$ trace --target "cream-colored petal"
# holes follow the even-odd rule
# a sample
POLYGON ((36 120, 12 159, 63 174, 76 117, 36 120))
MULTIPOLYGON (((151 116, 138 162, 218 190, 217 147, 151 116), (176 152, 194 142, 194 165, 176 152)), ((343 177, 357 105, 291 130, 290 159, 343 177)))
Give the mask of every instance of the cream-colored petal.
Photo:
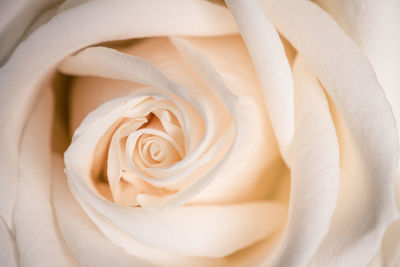
MULTIPOLYGON (((80 199, 80 204, 83 208, 85 212, 96 225, 106 238, 118 246, 122 247, 126 252, 136 257, 140 258, 158 266, 164 266, 168 263, 168 266, 195 266, 199 267, 204 266, 227 266, 224 264, 226 260, 222 258, 218 259, 202 257, 185 256, 169 252, 170 251, 155 248, 147 245, 136 240, 130 235, 122 230, 116 225, 86 204, 78 195, 76 199, 80 199)), ((68 190, 67 185, 64 185, 67 191, 68 190)))
POLYGON ((277 139, 280 146, 281 152, 285 160, 292 140, 294 129, 293 81, 292 80, 290 66, 286 57, 283 46, 275 29, 263 11, 257 0, 250 0, 246 1, 240 0, 227 0, 226 2, 230 10, 233 14, 240 30, 242 36, 248 48, 263 89, 265 101, 275 133, 277 139))
MULTIPOLYGON (((382 86, 386 96, 391 105, 397 124, 397 129, 400 128, 400 65, 400 2, 395 0, 383 1, 370 0, 364 1, 353 0, 349 1, 316 1, 334 17, 346 32, 357 44, 369 59, 373 67, 379 82, 382 86)), ((382 248, 391 251, 398 249, 400 245, 388 240, 393 240, 393 229, 398 228, 400 220, 392 224, 385 236, 385 240, 382 248), (393 244, 392 248, 387 244, 393 244)), ((400 252, 395 253, 389 252, 382 252, 385 258, 384 266, 390 266, 390 257, 393 257, 393 264, 400 261, 400 258, 395 259, 395 256, 400 257, 400 252)), ((398 174, 396 184, 397 204, 400 209, 400 174, 398 174)), ((399 132, 398 137, 400 138, 399 132)))
POLYGON ((15 239, 8 227, 5 221, 0 217, 0 265, 2 266, 17 267, 17 251, 15 243, 15 239))
POLYGON ((153 115, 154 113, 159 119, 164 129, 168 135, 172 137, 175 141, 175 142, 179 143, 180 147, 184 148, 187 153, 189 153, 189 147, 187 144, 185 147, 185 138, 184 133, 182 130, 182 128, 173 123, 173 119, 171 114, 175 114, 167 110, 163 109, 158 109, 153 111, 153 115))
POLYGON ((65 174, 63 170, 64 165, 62 159, 59 155, 53 155, 53 169, 52 171, 54 180, 53 185, 53 198, 55 211, 61 232, 66 242, 74 255, 83 266, 104 267, 110 266, 123 267, 128 266, 137 267, 149 267, 154 265, 127 253, 122 249, 114 244, 104 237, 97 227, 87 216, 74 198, 69 189, 66 180, 65 174))
MULTIPOLYGON (((228 159, 227 157, 227 153, 232 150, 232 146, 227 146, 234 138, 234 129, 232 127, 227 129, 224 133, 220 135, 218 140, 210 150, 200 158, 175 175, 151 181, 153 184, 166 185, 170 188, 179 190, 176 194, 163 197, 142 195, 141 202, 150 208, 176 208, 186 203, 210 184, 221 172, 221 170, 228 159), (180 183, 175 187, 176 182, 180 183)), ((149 181, 150 181, 147 177, 141 177, 149 181)))
POLYGON ((208 174, 182 190, 169 200, 167 205, 172 205, 176 201, 177 203, 185 201, 190 195, 197 194, 212 182, 214 178, 223 167, 237 147, 243 144, 245 136, 245 127, 240 123, 239 104, 239 98, 227 88, 221 76, 217 72, 212 64, 206 56, 202 54, 192 45, 186 40, 175 37, 171 40, 181 54, 185 59, 193 68, 196 72, 204 81, 218 98, 233 118, 235 130, 235 136, 231 146, 222 160, 211 169, 208 174))
POLYGON ((57 64, 70 54, 86 46, 107 41, 152 36, 183 35, 202 36, 226 34, 236 32, 236 27, 230 13, 224 8, 201 0, 189 0, 185 1, 177 0, 160 1, 156 0, 143 1, 139 0, 118 0, 110 2, 106 0, 88 2, 60 13, 51 20, 29 36, 26 41, 20 44, 8 61, 0 70, 0 99, 8 99, 0 104, 0 128, 5 130, 0 131, 0 148, 1 176, 6 178, 0 180, 0 188, 7 188, 6 192, 0 193, 0 213, 9 226, 11 225, 11 216, 16 193, 16 185, 18 154, 18 146, 23 128, 29 113, 35 102, 35 98, 42 87, 40 83, 47 77, 53 74, 52 71, 57 64))
POLYGON ((20 149, 18 189, 14 212, 14 219, 17 245, 19 250, 19 264, 22 266, 78 266, 78 264, 68 248, 59 232, 59 229, 54 217, 53 207, 51 203, 51 184, 52 180, 51 171, 51 140, 53 113, 53 97, 49 87, 41 96, 30 116, 23 135, 20 149), (44 257, 44 255, 51 255, 51 257, 44 257))
MULTIPOLYGON (((160 138, 168 142, 173 150, 174 150, 174 154, 178 153, 178 157, 182 158, 185 155, 178 143, 176 142, 169 136, 163 132, 150 129, 142 129, 130 134, 127 139, 126 146, 126 150, 127 166, 129 167, 142 177, 145 180, 151 183, 156 184, 167 184, 175 181, 172 181, 180 178, 177 176, 173 176, 177 178, 172 180, 171 177, 159 177, 157 180, 147 176, 143 171, 149 170, 153 167, 145 163, 146 161, 141 156, 141 154, 138 150, 137 146, 140 141, 143 134, 146 134, 160 138), (137 155, 133 152, 138 152, 137 155)), ((166 166, 161 166, 158 168, 162 168, 166 166)))
POLYGON ((400 220, 397 220, 388 227, 385 234, 382 244, 381 249, 376 256, 369 266, 370 267, 396 267, 400 261, 400 220))
POLYGON ((121 142, 122 135, 128 134, 129 131, 134 131, 143 124, 146 120, 138 120, 134 122, 127 122, 128 125, 121 125, 115 132, 112 137, 108 147, 107 160, 107 180, 112 194, 114 198, 114 200, 118 201, 118 197, 116 196, 118 188, 118 184, 123 174, 122 174, 124 166, 126 166, 126 162, 125 151, 121 142), (131 125, 128 124, 131 123, 131 125))
POLYGON ((358 265, 365 266, 375 255, 386 228, 397 216, 394 201, 393 187, 398 161, 398 139, 394 116, 390 106, 367 58, 329 15, 312 2, 300 0, 286 1, 276 1, 262 0, 265 11, 279 31, 287 38, 304 58, 324 86, 343 119, 339 140, 341 144, 342 172, 339 200, 329 232, 313 260, 313 264, 328 266, 351 266, 358 265))
POLYGON ((5 0, 0 2, 0 9, 2 18, 0 22, 0 67, 6 60, 8 55, 22 38, 29 27, 42 12, 60 2, 60 0, 34 0, 20 1, 16 2, 11 0, 5 0))
POLYGON ((400 54, 400 2, 396 0, 388 0, 383 2, 378 0, 345 0, 331 1, 319 0, 318 3, 333 16, 350 37, 351 37, 369 59, 379 82, 382 86, 386 96, 392 107, 396 119, 398 130, 400 127, 400 92, 399 88, 400 84, 400 54))
MULTIPOLYGON (((282 204, 271 202, 252 202, 234 205, 188 206, 162 211, 156 211, 139 208, 118 206, 102 199, 88 190, 86 186, 76 180, 69 180, 71 188, 75 195, 79 196, 92 207, 118 226, 122 230, 128 233, 135 239, 153 247, 180 254, 191 256, 222 257, 234 252, 268 236, 280 226, 285 219, 285 208, 282 204)), ((72 175, 67 172, 68 177, 72 175)))
POLYGON ((239 35, 226 37, 200 38, 185 38, 202 56, 207 58, 223 80, 227 88, 237 95, 239 99, 237 103, 240 116, 236 117, 242 130, 246 132, 242 145, 238 146, 218 175, 216 179, 190 201, 196 203, 228 203, 264 199, 273 195, 275 190, 274 185, 281 180, 281 172, 286 168, 282 162, 263 98, 262 89, 258 82, 251 59, 244 43, 239 35))
POLYGON ((268 263, 268 266, 305 266, 317 249, 327 233, 336 205, 338 196, 340 172, 339 161, 339 147, 333 123, 325 95, 316 78, 305 64, 302 58, 298 56, 295 61, 293 67, 295 87, 295 112, 296 116, 295 133, 289 156, 289 166, 291 170, 291 186, 289 216, 287 227, 279 246, 268 263))

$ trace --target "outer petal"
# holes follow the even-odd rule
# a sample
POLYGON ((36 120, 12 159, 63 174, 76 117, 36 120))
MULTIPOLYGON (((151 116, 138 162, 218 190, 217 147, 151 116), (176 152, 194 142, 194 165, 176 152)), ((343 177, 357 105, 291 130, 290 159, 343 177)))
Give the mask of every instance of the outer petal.
POLYGON ((0 216, 0 265, 3 266, 16 267, 17 265, 17 253, 15 245, 15 240, 3 219, 0 216))
POLYGON ((382 86, 386 96, 392 107, 396 120, 398 129, 400 129, 400 51, 400 1, 396 0, 385 0, 384 2, 377 0, 343 0, 331 1, 321 0, 317 2, 333 16, 347 33, 367 56, 371 63, 377 76, 378 81, 382 86))
POLYGON ((39 14, 48 8, 60 2, 62 0, 27 0, 21 1, 5 0, 0 2, 0 10, 1 14, 0 27, 0 67, 4 62, 7 56, 12 50, 19 40, 21 39, 28 28, 33 22, 39 14))
POLYGON ((248 48, 260 81, 264 91, 264 97, 269 113, 272 124, 284 159, 286 160, 287 153, 292 140, 294 128, 293 91, 293 85, 290 68, 283 46, 275 29, 263 12, 257 0, 233 0, 231 1, 226 1, 237 22, 242 36, 248 48))
POLYGON ((14 213, 14 219, 18 249, 21 266, 76 266, 77 264, 74 258, 59 233, 58 227, 55 221, 51 199, 51 137, 53 113, 52 111, 53 105, 50 89, 44 92, 31 115, 24 131, 20 151, 21 154, 19 162, 19 182, 14 213), (42 257, 48 254, 52 257, 42 257))
MULTIPOLYGON (((376 73, 378 80, 382 86, 393 110, 397 124, 397 129, 400 130, 400 48, 400 1, 394 0, 383 1, 373 0, 327 1, 316 1, 329 12, 338 22, 368 57, 376 73)), ((391 266, 389 262, 390 260, 394 266, 395 262, 400 262, 400 244, 399 237, 400 227, 400 220, 389 227, 384 240, 382 248, 388 251, 382 252, 384 266, 391 266)), ((397 204, 400 209, 400 174, 399 172, 396 183, 397 204)))
MULTIPOLYGON (((222 257, 234 252, 264 238, 274 232, 285 219, 285 209, 283 205, 266 201, 252 202, 242 204, 221 206, 187 206, 165 211, 149 211, 141 208, 123 207, 105 201, 92 194, 87 187, 70 180, 70 186, 78 199, 82 197, 88 204, 123 230, 139 241, 149 246, 169 251, 174 253, 192 256, 222 257)), ((82 203, 83 208, 86 203, 82 203)))
POLYGON ((157 266, 239 266, 253 266, 255 262, 259 262, 261 258, 265 258, 265 254, 271 251, 271 247, 275 244, 278 234, 241 252, 225 258, 215 259, 183 256, 156 249, 145 245, 126 236, 119 227, 112 226, 110 223, 94 214, 92 210, 85 214, 70 192, 66 182, 65 175, 62 171, 63 165, 62 159, 57 156, 54 159, 54 190, 53 195, 57 217, 63 234, 66 241, 77 258, 84 266, 152 266, 153 262, 157 266), (119 245, 123 247, 135 256, 127 254, 122 250, 104 237, 97 227, 101 229, 110 240, 115 241, 119 241, 119 245), (87 217, 89 213, 96 225, 87 217), (147 262, 142 260, 146 258, 147 262))
POLYGON ((239 101, 237 103, 240 115, 236 119, 238 126, 244 133, 244 141, 239 145, 215 180, 199 194, 195 196, 194 201, 205 201, 212 203, 221 199, 228 203, 259 199, 265 199, 266 195, 271 196, 275 189, 273 183, 282 180, 281 175, 285 166, 280 156, 278 147, 265 106, 262 89, 258 82, 250 56, 242 39, 238 35, 229 37, 209 38, 186 38, 188 45, 181 44, 181 54, 190 65, 204 80, 209 86, 213 85, 212 79, 222 79, 228 89, 238 96, 239 101), (198 70, 209 69, 206 67, 201 68, 201 62, 205 60, 209 61, 209 68, 215 68, 215 73, 203 74, 198 70), (249 155, 244 162, 243 155, 249 155), (193 55, 185 57, 184 53, 193 55))
POLYGON ((270 261, 268 266, 305 266, 317 249, 328 231, 330 222, 336 205, 339 185, 339 149, 334 127, 325 95, 317 80, 305 64, 302 58, 297 57, 293 67, 295 86, 295 110, 296 118, 295 135, 290 152, 289 163, 291 170, 291 189, 289 218, 286 231, 280 245, 270 261))
POLYGON ((0 213, 9 226, 11 225, 11 215, 15 198, 18 154, 18 146, 22 130, 29 112, 41 87, 40 83, 46 75, 50 74, 56 64, 68 55, 85 46, 105 41, 165 35, 216 35, 237 32, 234 22, 225 8, 202 1, 192 0, 177 0, 159 1, 155 0, 141 1, 115 0, 117 1, 98 0, 100 1, 91 1, 65 11, 56 16, 48 23, 42 26, 17 48, 15 52, 8 62, 0 71, 0 99, 5 99, 0 108, 0 128, 5 130, 0 131, 0 146, 3 150, 0 152, 1 172, 0 188, 8 188, 0 196, 0 213))
MULTIPOLYGON (((130 235, 122 230, 116 225, 89 206, 79 196, 75 197, 80 200, 79 203, 84 208, 85 216, 87 216, 97 225, 92 227, 98 227, 102 234, 114 244, 121 247, 128 253, 134 256, 147 261, 158 266, 162 266, 168 263, 168 266, 217 266, 223 265, 226 261, 222 258, 217 259, 213 258, 186 256, 170 252, 166 250, 155 248, 138 241, 130 235)), ((66 183, 63 189, 69 190, 66 183)))
POLYGON ((395 122, 391 108, 368 60, 351 40, 329 16, 315 4, 304 0, 284 1, 263 0, 263 5, 268 15, 280 31, 304 57, 324 86, 343 117, 345 124, 341 127, 343 152, 343 170, 349 171, 342 175, 339 201, 330 231, 313 261, 314 265, 324 264, 324 266, 365 266, 375 254, 386 228, 397 216, 394 200, 393 186, 398 160, 398 140, 395 122))
POLYGON ((62 233, 71 250, 75 256, 83 266, 103 267, 110 266, 136 266, 141 267, 154 265, 128 254, 105 238, 97 228, 84 213, 72 195, 68 187, 63 169, 63 162, 61 158, 55 155, 53 158, 53 176, 54 180, 53 189, 53 197, 54 205, 59 225, 62 233))
POLYGON ((383 240, 381 249, 377 255, 374 260, 369 266, 370 267, 380 266, 387 267, 395 267, 399 265, 400 259, 400 220, 397 220, 389 226, 386 232, 383 240))

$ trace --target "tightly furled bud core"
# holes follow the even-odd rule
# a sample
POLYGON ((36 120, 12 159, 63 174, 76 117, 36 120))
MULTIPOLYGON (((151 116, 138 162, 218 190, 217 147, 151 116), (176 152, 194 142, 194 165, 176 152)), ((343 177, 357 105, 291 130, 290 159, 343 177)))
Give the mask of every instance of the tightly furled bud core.
POLYGON ((165 196, 178 191, 154 184, 142 178, 156 179, 166 177, 166 172, 162 172, 183 159, 189 149, 184 130, 180 123, 184 124, 183 117, 178 107, 171 100, 147 96, 134 97, 133 105, 117 118, 116 122, 108 129, 97 145, 95 159, 93 163, 92 178, 98 186, 98 181, 102 182, 97 189, 102 195, 119 204, 133 206, 140 206, 137 200, 138 194, 146 194, 156 196, 165 196), (104 186, 109 187, 108 194, 103 190, 104 186))

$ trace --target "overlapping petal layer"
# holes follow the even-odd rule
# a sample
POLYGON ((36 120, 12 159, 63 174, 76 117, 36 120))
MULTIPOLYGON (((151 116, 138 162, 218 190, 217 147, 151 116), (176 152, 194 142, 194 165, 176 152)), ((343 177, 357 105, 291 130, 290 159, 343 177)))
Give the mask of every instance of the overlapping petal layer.
POLYGON ((2 164, 1 175, 5 178, 0 180, 2 188, 8 188, 7 192, 1 193, 1 213, 7 224, 11 225, 11 216, 16 193, 17 179, 18 149, 17 149, 26 120, 46 77, 50 77, 53 73, 54 67, 68 55, 86 46, 101 42, 149 36, 184 35, 217 35, 231 33, 237 31, 233 20, 228 11, 221 7, 202 1, 182 1, 176 0, 159 2, 155 1, 135 1, 119 0, 112 3, 108 1, 92 1, 71 8, 55 16, 52 20, 30 35, 15 51, 10 59, 0 71, 1 99, 8 98, 1 107, 0 124, 2 129, 0 139, 2 150, 0 155, 2 164), (92 17, 83 24, 77 17, 83 18, 92 17), (42 53, 42 47, 46 47, 46 53, 42 53), (52 36, 49 43, 48 36, 52 36), (168 25, 162 22, 169 21, 168 25), (79 33, 75 30, 79 28, 79 33))
MULTIPOLYGON (((72 144, 67 152, 65 157, 68 177, 72 188, 84 207, 88 204, 133 237, 151 246, 186 255, 219 257, 230 254, 240 248, 251 244, 269 234, 278 227, 284 218, 284 208, 279 205, 267 202, 239 204, 232 206, 232 214, 229 213, 229 206, 204 206, 204 215, 201 207, 193 207, 194 213, 184 221, 182 215, 190 213, 190 207, 182 207, 176 210, 170 210, 160 213, 156 211, 147 211, 140 208, 126 208, 114 206, 97 196, 93 191, 89 193, 90 184, 81 182, 87 180, 91 176, 87 166, 91 166, 93 151, 101 137, 120 114, 120 110, 117 106, 104 116, 108 118, 106 123, 103 119, 96 120, 96 115, 91 114, 88 118, 91 123, 83 122, 82 126, 78 128, 72 144), (212 233, 213 243, 205 237, 210 235, 202 233, 199 224, 207 224, 204 229, 212 233), (208 225, 205 219, 206 213, 212 213, 215 209, 214 222, 208 225), (189 227, 199 229, 193 233, 184 229, 189 227), (229 229, 223 220, 231 221, 229 229), (90 135, 90 127, 97 130, 90 135), (235 214, 239 215, 241 219, 234 219, 235 214), (145 232, 143 223, 150 232, 145 232), (245 220, 240 216, 246 213, 245 220), (236 239, 231 238, 235 232, 236 239), (171 233, 175 238, 167 236, 171 233), (243 236, 237 233, 243 231, 243 236), (169 223, 171 219, 175 223, 169 223), (156 235, 157 231, 163 231, 156 235), (218 214, 224 215, 219 218, 218 214), (275 220, 271 217, 273 213, 275 220), (244 231, 238 229, 249 229, 244 231)), ((194 99, 187 96, 192 94, 189 90, 181 91, 185 88, 175 85, 154 68, 149 62, 105 48, 90 48, 64 61, 60 68, 64 72, 72 74, 90 74, 139 82, 166 89, 183 97, 204 111, 205 102, 201 102, 201 96, 194 99), (139 63, 140 69, 135 65, 139 63)), ((237 118, 235 97, 228 91, 223 82, 207 59, 196 51, 188 42, 178 39, 173 40, 181 52, 194 67, 220 100, 235 118, 235 123, 242 127, 236 129, 237 140, 244 137, 239 133, 246 129, 237 118)), ((216 163, 218 168, 213 168, 202 177, 177 194, 179 201, 185 201, 209 183, 218 172, 220 162, 216 163)), ((204 140, 207 140, 208 131, 219 133, 217 125, 208 123, 209 117, 206 112, 201 112, 206 123, 204 140)), ((182 173, 178 173, 173 177, 155 179, 152 183, 166 185, 171 182, 175 182, 182 173)), ((121 106, 128 110, 131 106, 129 102, 138 98, 125 99, 127 104, 121 106)), ((216 143, 209 151, 213 153, 219 151, 220 144, 216 143)), ((184 166, 183 173, 189 172, 192 166, 184 166)), ((147 196, 147 201, 158 200, 153 197, 147 196)), ((236 147, 235 142, 229 150, 233 152, 236 147)), ((226 162, 229 158, 226 154, 221 162, 226 162)), ((173 196, 166 198, 167 203, 174 199, 173 196)), ((202 160, 196 160, 193 164, 202 164, 202 160)), ((100 108, 98 113, 103 113, 104 108, 100 108)), ((144 95, 152 95, 147 91, 144 95)), ((88 207, 86 212, 91 213, 88 207)))
POLYGON ((316 5, 308 1, 276 1, 264 0, 262 4, 267 14, 277 28, 294 46, 302 56, 324 86, 343 119, 337 125, 341 150, 341 179, 339 199, 332 222, 330 231, 312 261, 314 265, 350 266, 359 265, 364 266, 369 262, 377 250, 385 229, 397 216, 394 200, 393 186, 398 162, 398 137, 394 117, 390 106, 368 60, 331 17, 316 5))

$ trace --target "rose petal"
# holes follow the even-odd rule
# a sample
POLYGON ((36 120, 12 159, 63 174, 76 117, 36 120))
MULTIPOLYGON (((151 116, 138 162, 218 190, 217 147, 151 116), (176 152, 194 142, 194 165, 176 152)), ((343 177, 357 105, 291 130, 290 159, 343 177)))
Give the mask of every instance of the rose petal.
POLYGON ((115 261, 117 266, 137 266, 139 259, 158 266, 162 266, 168 263, 168 266, 219 266, 225 261, 220 259, 210 259, 198 257, 192 257, 179 255, 155 248, 146 245, 133 239, 130 235, 123 231, 117 226, 92 209, 87 205, 85 205, 85 211, 81 209, 75 198, 71 193, 67 183, 65 175, 62 171, 62 159, 58 157, 58 175, 55 187, 56 210, 60 220, 68 220, 61 223, 61 228, 66 239, 79 260, 85 265, 94 266, 105 260, 104 265, 111 264, 111 261, 115 261), (88 236, 85 240, 87 243, 82 244, 80 240, 83 236, 88 236), (104 234, 109 240, 105 239, 103 235, 104 234), (121 250, 118 246, 122 247, 125 250, 121 250), (106 256, 100 255, 105 252, 106 256), (97 259, 100 257, 98 262, 93 259, 97 259), (97 250, 98 246, 101 249, 97 250))
POLYGON ((7 225, 4 220, 0 217, 0 265, 3 266, 13 267, 17 267, 17 254, 16 249, 15 240, 7 226, 7 225))
POLYGON ((74 255, 83 266, 103 267, 110 266, 153 266, 153 265, 134 256, 128 254, 111 242, 105 238, 92 221, 87 217, 74 198, 71 193, 66 182, 66 178, 63 172, 63 160, 57 155, 53 155, 53 176, 54 180, 53 187, 53 197, 55 210, 60 229, 65 240, 74 255))
MULTIPOLYGON (((368 57, 375 71, 378 80, 385 92, 387 98, 391 105, 397 124, 397 129, 400 129, 400 90, 398 90, 400 83, 400 50, 400 2, 395 0, 382 2, 373 0, 363 1, 354 0, 350 1, 316 1, 333 16, 360 48, 368 57)), ((392 224, 385 236, 385 240, 382 248, 392 251, 400 246, 400 242, 395 243, 394 229, 399 228, 400 220, 392 224), (394 245, 391 249, 389 244, 394 245)), ((389 259, 393 258, 393 265, 400 260, 386 254, 394 254, 387 252, 382 252, 385 258, 384 266, 390 266, 389 259)), ((398 174, 396 184, 397 204, 400 209, 400 174, 398 174)), ((400 251, 399 253, 393 255, 400 255, 400 251)), ((397 135, 400 139, 400 134, 397 135)))
POLYGON ((265 101, 270 117, 281 151, 283 157, 285 160, 292 140, 294 128, 293 91, 293 85, 290 66, 286 57, 284 49, 278 34, 268 19, 257 1, 227 0, 226 2, 234 16, 240 30, 242 36, 247 46, 263 89, 265 101))
MULTIPOLYGON (((383 3, 378 0, 344 0, 332 1, 322 0, 318 1, 338 22, 346 32, 357 44, 369 59, 377 76, 378 81, 382 86, 388 100, 392 107, 394 115, 396 119, 398 130, 400 127, 400 90, 398 89, 400 84, 400 54, 400 30, 400 2, 396 0, 390 0, 383 3)), ((398 201, 400 207, 400 195, 398 201)))
POLYGON ((400 261, 400 220, 397 220, 388 227, 385 234, 382 244, 381 249, 378 254, 375 258, 373 262, 368 267, 375 267, 379 266, 388 267, 396 267, 400 261))
POLYGON ((41 87, 40 83, 46 76, 51 74, 55 65, 68 55, 88 45, 107 41, 152 36, 179 35, 216 35, 232 33, 237 31, 232 18, 225 8, 201 0, 173 0, 163 1, 151 0, 147 1, 135 0, 118 0, 111 2, 107 0, 90 1, 61 13, 30 35, 28 39, 17 48, 13 55, 0 71, 0 99, 5 99, 0 108, 0 128, 5 129, 0 132, 0 146, 2 150, 0 154, 1 172, 0 188, 7 188, 0 196, 0 213, 9 226, 11 225, 11 217, 17 186, 17 179, 18 145, 26 119, 35 101, 35 97, 41 87))
MULTIPOLYGON (((267 248, 274 244, 275 238, 271 240, 269 239, 262 242, 261 246, 250 247, 245 254, 235 254, 226 258, 210 258, 183 256, 149 246, 134 239, 119 227, 92 209, 84 203, 85 213, 84 212, 70 193, 68 185, 65 182, 65 176, 62 172, 62 159, 58 157, 55 159, 54 170, 59 174, 55 178, 54 190, 55 206, 61 229, 65 237, 67 242, 78 259, 86 266, 96 266, 104 261, 106 266, 112 258, 115 262, 116 266, 131 266, 128 262, 135 262, 135 257, 141 258, 151 263, 164 266, 167 261, 169 266, 239 266, 243 266, 253 262, 252 259, 255 254, 259 257, 264 257, 267 248), (124 248, 129 253, 134 255, 133 259, 130 259, 114 246, 116 244, 124 248), (104 238, 97 229, 96 226, 103 232, 106 237, 110 239, 114 244, 104 238), (88 214, 95 225, 86 217, 88 214), (87 238, 82 239, 82 236, 87 236, 87 238)), ((181 235, 177 234, 173 239, 181 235)))
POLYGON ((339 201, 330 230, 312 263, 317 265, 322 263, 326 266, 342 266, 367 265, 375 255, 386 228, 397 216, 394 201, 393 185, 398 161, 398 137, 393 113, 381 87, 376 79, 375 74, 367 59, 353 42, 327 14, 316 5, 308 1, 299 0, 289 1, 276 1, 262 0, 264 9, 278 29, 294 46, 305 59, 322 83, 343 117, 344 123, 340 125, 340 135, 343 176, 341 180, 339 201))
MULTIPOLYGON (((180 38, 174 37, 172 41, 182 55, 204 81, 213 91, 228 110, 234 119, 236 127, 236 138, 237 142, 232 145, 231 155, 227 154, 224 159, 228 163, 233 155, 242 153, 249 142, 244 141, 253 127, 250 123, 253 119, 246 112, 251 104, 246 102, 246 100, 251 100, 245 97, 239 98, 233 95, 229 96, 229 91, 222 76, 218 73, 210 59, 188 41, 180 38)), ((221 170, 217 177, 217 180, 221 178, 226 183, 240 184, 240 182, 231 180, 237 180, 236 175, 230 175, 230 172, 225 173, 221 170), (231 179, 229 180, 223 178, 229 177, 229 174, 231 179)), ((201 185, 196 188, 193 188, 182 192, 185 193, 190 192, 190 190, 198 190, 207 185, 204 179, 198 181, 201 185)), ((254 88, 248 89, 250 95, 257 95, 256 93, 251 91, 255 89, 254 88)), ((229 165, 225 163, 227 168, 232 170, 232 162, 229 165)), ((257 159, 255 156, 252 160, 256 161, 254 167, 257 168, 257 159)), ((269 148, 265 147, 267 149, 274 151, 274 147, 269 148)), ((204 44, 197 44, 204 49, 204 44)), ((265 156, 265 162, 267 163, 269 159, 265 156)), ((253 116, 257 117, 257 112, 254 112, 253 116)), ((238 193, 238 189, 231 192, 234 193, 238 193)), ((193 183, 193 187, 197 186, 193 183)), ((206 191, 206 195, 210 194, 206 191)), ((249 179, 247 175, 245 177, 249 179)), ((220 189, 222 189, 220 184, 220 189)))
POLYGON ((4 62, 8 54, 10 53, 17 43, 23 36, 26 31, 31 25, 38 15, 50 7, 60 2, 60 0, 29 0, 16 2, 11 0, 0 1, 0 9, 2 13, 2 18, 0 22, 0 67, 4 62))
MULTIPOLYGON (((278 148, 263 99, 262 90, 259 84, 249 55, 246 47, 240 36, 230 36, 215 38, 185 38, 193 47, 196 55, 207 59, 220 77, 228 89, 238 96, 237 107, 240 112, 236 119, 245 139, 240 146, 237 146, 225 165, 219 173, 217 178, 201 192, 193 198, 190 202, 205 203, 231 203, 261 199, 271 196, 275 189, 273 185, 281 180, 281 173, 285 167, 280 157, 278 148), (242 160, 245 154, 246 160, 242 160)), ((206 82, 212 86, 211 78, 206 82)))
POLYGON ((59 230, 54 218, 53 208, 51 204, 51 138, 53 113, 52 111, 53 105, 52 96, 48 88, 41 97, 29 119, 25 129, 20 148, 18 189, 14 212, 14 219, 16 235, 16 239, 19 251, 19 261, 22 266, 78 266, 76 262, 61 236, 59 234, 59 230), (42 257, 48 253, 52 254, 51 257, 42 257))
MULTIPOLYGON (((243 204, 216 206, 188 206, 162 211, 151 211, 141 208, 117 206, 100 198, 89 191, 87 187, 80 184, 75 180, 69 180, 71 189, 78 199, 80 198, 115 224, 122 230, 128 233, 135 239, 153 247, 176 253, 190 256, 223 257, 266 237, 279 227, 285 218, 285 209, 282 204, 270 202, 251 202, 243 204)), ((86 206, 83 202, 82 207, 86 206)))
POLYGON ((334 212, 338 196, 340 171, 339 164, 339 148, 335 130, 325 95, 317 80, 302 60, 298 55, 294 63, 293 68, 295 87, 295 112, 296 116, 295 133, 288 160, 291 171, 291 189, 289 213, 289 218, 286 231, 277 250, 270 261, 268 266, 305 266, 309 260, 316 251, 329 229, 329 224, 334 212))

